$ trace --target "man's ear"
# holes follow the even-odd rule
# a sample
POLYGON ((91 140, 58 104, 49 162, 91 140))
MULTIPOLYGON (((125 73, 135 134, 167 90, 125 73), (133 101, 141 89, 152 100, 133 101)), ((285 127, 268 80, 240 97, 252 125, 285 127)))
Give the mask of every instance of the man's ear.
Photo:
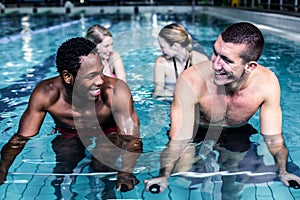
POLYGON ((255 61, 250 61, 245 67, 245 73, 250 73, 251 72, 257 67, 258 63, 255 61))
POLYGON ((62 76, 64 80, 67 84, 71 84, 73 82, 73 78, 74 78, 72 74, 66 70, 63 70, 62 75, 62 76))

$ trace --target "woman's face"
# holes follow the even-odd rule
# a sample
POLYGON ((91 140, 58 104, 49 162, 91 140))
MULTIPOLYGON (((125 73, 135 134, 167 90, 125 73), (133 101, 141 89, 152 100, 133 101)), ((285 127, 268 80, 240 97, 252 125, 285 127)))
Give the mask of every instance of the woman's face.
POLYGON ((97 48, 101 58, 108 60, 110 57, 113 51, 113 41, 112 37, 109 36, 105 36, 102 42, 98 44, 97 43, 97 48))
POLYGON ((174 57, 176 55, 176 51, 174 49, 174 45, 171 46, 163 37, 159 36, 158 38, 158 42, 161 50, 164 55, 167 59, 174 57))

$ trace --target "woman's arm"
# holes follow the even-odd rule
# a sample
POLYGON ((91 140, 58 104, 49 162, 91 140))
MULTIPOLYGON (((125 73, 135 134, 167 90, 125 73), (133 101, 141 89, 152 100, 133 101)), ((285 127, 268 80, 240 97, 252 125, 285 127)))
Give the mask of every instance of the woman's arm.
POLYGON ((113 52, 113 53, 109 61, 109 65, 112 66, 113 70, 113 73, 115 73, 117 78, 122 80, 126 82, 126 74, 123 62, 121 57, 119 53, 117 52, 113 52))

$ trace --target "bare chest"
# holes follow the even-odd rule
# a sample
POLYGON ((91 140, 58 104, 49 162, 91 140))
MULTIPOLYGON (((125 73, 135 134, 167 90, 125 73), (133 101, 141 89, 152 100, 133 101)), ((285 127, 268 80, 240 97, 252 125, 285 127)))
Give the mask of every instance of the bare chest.
POLYGON ((245 93, 241 93, 233 96, 223 95, 211 95, 201 99, 199 102, 200 123, 210 123, 226 125, 230 126, 239 125, 245 123, 255 114, 262 102, 262 99, 257 96, 253 95, 245 95, 245 93))
POLYGON ((62 103, 59 104, 50 108, 49 111, 50 114, 54 120, 57 126, 64 127, 65 127, 88 128, 100 126, 104 124, 111 123, 111 122, 113 118, 111 110, 108 106, 104 105, 105 104, 97 105, 83 106, 78 108, 74 108, 74 106, 62 102, 62 103))

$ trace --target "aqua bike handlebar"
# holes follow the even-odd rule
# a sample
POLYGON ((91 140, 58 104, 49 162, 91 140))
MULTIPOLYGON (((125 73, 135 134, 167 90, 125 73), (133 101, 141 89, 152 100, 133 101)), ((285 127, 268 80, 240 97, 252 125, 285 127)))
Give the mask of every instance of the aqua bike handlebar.
POLYGON ((125 184, 121 184, 120 190, 121 192, 125 192, 129 191, 129 187, 125 184))
MULTIPOLYGON (((150 192, 155 194, 160 193, 160 186, 158 184, 154 184, 150 186, 149 189, 150 192)), ((289 180, 291 181, 288 181, 290 187, 294 188, 295 189, 300 189, 300 185, 298 184, 299 183, 293 180, 289 180)))
POLYGON ((299 189, 300 187, 300 185, 298 184, 299 183, 294 180, 289 180, 291 181, 288 181, 290 187, 293 187, 295 189, 299 189))
POLYGON ((160 186, 158 184, 154 184, 150 186, 149 189, 150 192, 155 194, 160 193, 160 186))

